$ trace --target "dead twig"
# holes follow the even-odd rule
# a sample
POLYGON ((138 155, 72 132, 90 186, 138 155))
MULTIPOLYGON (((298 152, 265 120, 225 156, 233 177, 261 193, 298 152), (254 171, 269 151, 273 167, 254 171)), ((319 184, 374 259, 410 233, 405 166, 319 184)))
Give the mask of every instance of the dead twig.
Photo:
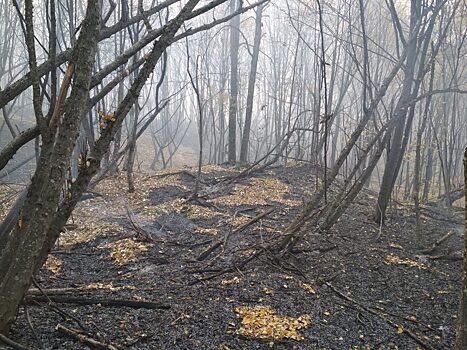
POLYGON ((232 231, 227 232, 224 236, 222 240, 219 240, 213 244, 196 258, 199 261, 203 261, 211 254, 221 246, 225 246, 227 242, 231 235, 241 232, 251 225, 255 223, 260 220, 274 211, 274 209, 270 209, 254 217, 244 224, 238 227, 232 231))
MULTIPOLYGON (((47 302, 50 309, 54 311, 60 315, 66 320, 68 318, 76 322, 80 328, 86 331, 86 329, 79 319, 62 310, 56 305, 53 302, 36 281, 34 278, 32 280, 34 285, 40 293, 41 294, 41 298, 43 298, 43 302, 47 302)), ((32 303, 36 305, 40 305, 38 301, 33 299, 32 303)), ((26 301, 26 296, 24 299, 25 303, 26 301)))
POLYGON ((95 305, 100 304, 101 306, 112 307, 128 307, 136 309, 142 308, 147 309, 169 309, 170 305, 159 303, 158 302, 140 301, 135 300, 115 299, 97 298, 95 299, 91 298, 87 298, 63 296, 50 296, 46 297, 42 296, 35 296, 27 295, 25 298, 25 302, 29 303, 38 302, 51 302, 68 304, 85 305, 95 305))
POLYGON ((30 350, 30 348, 24 346, 12 340, 6 336, 0 333, 0 341, 14 349, 21 350, 30 350))
POLYGON ((433 243, 431 247, 427 249, 422 251, 423 254, 430 254, 434 252, 437 248, 441 244, 452 236, 454 235, 454 231, 449 231, 449 232, 433 243))
POLYGON ((132 226, 134 230, 137 234, 137 236, 140 240, 144 242, 153 243, 154 239, 151 234, 147 231, 141 228, 133 219, 132 212, 131 214, 131 209, 127 206, 126 209, 127 215, 132 226))
POLYGON ((40 290, 36 288, 30 288, 27 293, 27 295, 29 295, 34 296, 47 294, 48 295, 60 295, 69 294, 86 293, 92 290, 93 289, 82 287, 77 287, 75 288, 55 288, 45 289, 43 288, 40 290))
POLYGON ((59 324, 55 327, 57 331, 70 337, 92 348, 106 350, 118 350, 118 348, 110 344, 107 344, 96 340, 88 336, 83 334, 78 330, 70 329, 59 324))
POLYGON ((438 260, 455 261, 460 261, 464 259, 462 255, 439 255, 437 256, 428 256, 429 259, 434 260, 438 260))
POLYGON ((102 253, 97 253, 99 252, 94 253, 90 252, 77 252, 62 250, 54 250, 56 251, 52 251, 51 254, 64 255, 83 255, 87 256, 102 255, 102 253))
POLYGON ((40 348, 44 348, 44 347, 36 332, 31 320, 28 308, 27 309, 27 305, 23 305, 27 323, 29 328, 31 331, 37 343, 39 344, 40 348))
POLYGON ((235 262, 231 264, 231 266, 211 275, 202 277, 193 276, 196 280, 189 283, 187 284, 190 286, 194 285, 198 283, 205 283, 205 282, 230 272, 237 272, 242 268, 248 263, 259 256, 264 253, 264 249, 261 249, 237 264, 235 262))

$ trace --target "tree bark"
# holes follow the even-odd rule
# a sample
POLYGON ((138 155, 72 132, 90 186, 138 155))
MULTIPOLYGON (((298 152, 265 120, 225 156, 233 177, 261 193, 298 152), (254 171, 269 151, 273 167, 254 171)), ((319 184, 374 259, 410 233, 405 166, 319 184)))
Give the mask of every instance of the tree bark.
MULTIPOLYGON (((13 230, 7 234, 5 245, 0 254, 0 333, 7 333, 16 313, 19 304, 30 285, 32 277, 45 258, 41 253, 46 239, 45 233, 52 225, 58 208, 67 167, 79 129, 81 120, 87 111, 87 103, 82 103, 89 98, 89 90, 100 28, 100 0, 89 0, 82 30, 72 56, 72 63, 75 67, 74 82, 72 91, 65 109, 65 113, 59 129, 54 141, 48 145, 44 145, 36 172, 32 179, 24 204, 20 210, 19 218, 13 230)), ((36 105, 36 117, 40 113, 40 106, 36 105)))
POLYGON ((248 150, 250 138, 251 123, 252 115, 254 94, 256 79, 260 45, 261 41, 262 31, 262 17, 263 9, 265 5, 259 5, 256 14, 255 33, 252 57, 251 66, 248 84, 248 91, 247 96, 245 117, 243 134, 241 143, 240 156, 240 163, 246 163, 248 159, 248 150))
MULTIPOLYGON (((240 15, 239 15, 232 18, 230 25, 231 26, 230 31, 230 82, 229 109, 228 141, 228 161, 231 165, 235 165, 236 159, 236 133, 237 121, 238 99, 238 55, 239 47, 240 25, 240 15)), ((237 0, 231 0, 231 12, 234 13, 237 7, 237 0)))
MULTIPOLYGON (((459 309, 457 321, 457 334, 455 346, 455 350, 462 350, 467 349, 467 258, 466 260, 467 254, 467 186, 465 187, 465 222, 464 245, 464 253, 461 296, 459 309)), ((464 181, 465 185, 467 185, 467 148, 465 148, 464 159, 464 181)))

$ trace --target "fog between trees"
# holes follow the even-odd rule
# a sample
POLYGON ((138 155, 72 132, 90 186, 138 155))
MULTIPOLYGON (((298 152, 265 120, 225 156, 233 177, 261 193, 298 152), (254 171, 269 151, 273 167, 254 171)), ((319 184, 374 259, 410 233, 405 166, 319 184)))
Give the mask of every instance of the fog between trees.
POLYGON ((185 165, 222 164, 245 167, 247 172, 266 166, 305 162, 316 179, 317 190, 297 218, 291 218, 286 237, 276 248, 287 251, 315 227, 330 229, 364 187, 378 192, 372 219, 382 226, 391 199, 413 203, 419 221, 420 203, 435 202, 450 207, 463 195, 462 157, 467 137, 466 99, 467 85, 466 65, 467 7, 463 0, 364 1, 273 1, 241 2, 221 0, 207 1, 141 1, 123 0, 57 1, 0 1, 0 90, 1 125, 0 177, 5 181, 27 181, 28 187, 2 225, 0 302, 9 307, 0 308, 0 332, 7 330, 33 274, 40 267, 83 192, 101 178, 125 171, 130 192, 137 187, 132 173, 185 165), (340 183, 338 195, 328 198, 328 187, 340 183), (13 275, 21 277, 14 284, 13 275), (14 256, 25 256, 16 262, 14 256))

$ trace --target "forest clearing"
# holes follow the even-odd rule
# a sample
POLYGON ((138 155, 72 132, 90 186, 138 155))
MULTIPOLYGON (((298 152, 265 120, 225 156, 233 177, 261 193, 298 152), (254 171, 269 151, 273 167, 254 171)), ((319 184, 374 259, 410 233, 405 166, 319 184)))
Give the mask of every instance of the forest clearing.
POLYGON ((467 349, 467 190, 467 1, 461 0, 49 0, 0 0, 0 273, 0 349, 189 349, 310 349, 314 350, 467 349))

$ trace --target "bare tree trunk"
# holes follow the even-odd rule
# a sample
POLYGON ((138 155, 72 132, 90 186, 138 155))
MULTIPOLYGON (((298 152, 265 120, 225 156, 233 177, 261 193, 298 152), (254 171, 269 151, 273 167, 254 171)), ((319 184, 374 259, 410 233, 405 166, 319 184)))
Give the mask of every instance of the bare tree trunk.
MULTIPOLYGON (((165 25, 160 37, 155 42, 151 51, 146 55, 143 67, 123 100, 116 109, 112 122, 108 123, 91 150, 85 166, 81 168, 77 178, 67 189, 66 196, 61 195, 67 174, 67 169, 78 134, 81 121, 88 110, 88 102, 93 68, 101 25, 100 0, 88 0, 85 18, 77 41, 74 47, 69 69, 74 72, 73 87, 66 104, 60 97, 50 120, 43 118, 40 102, 39 74, 35 60, 34 37, 32 26, 32 0, 26 0, 26 15, 28 26, 27 36, 29 59, 33 84, 34 108, 38 125, 44 140, 41 157, 14 229, 7 234, 0 247, 0 333, 7 333, 22 299, 30 285, 32 277, 43 263, 83 192, 88 186, 91 179, 98 171, 102 158, 108 151, 111 142, 141 91, 163 53, 174 41, 175 35, 185 21, 192 13, 199 0, 189 0, 174 19, 165 25), (60 118, 63 103, 64 115, 60 118)), ((66 89, 61 89, 60 96, 66 96, 66 89)))
MULTIPOLYGON (((230 38, 230 86, 229 109, 228 141, 228 162, 232 165, 234 165, 236 161, 236 132, 237 122, 238 100, 238 54, 239 48, 240 26, 240 14, 231 19, 230 38)), ((235 12, 237 5, 237 0, 231 0, 231 13, 235 12)))
POLYGON ((407 119, 408 102, 411 97, 417 54, 417 35, 413 34, 417 32, 417 26, 418 14, 417 5, 418 1, 411 3, 411 12, 410 31, 412 39, 407 44, 408 50, 404 81, 400 97, 394 112, 397 119, 397 124, 391 139, 391 143, 381 185, 374 217, 375 223, 384 223, 386 211, 399 170, 398 163, 400 159, 404 133, 406 125, 407 119))
MULTIPOLYGON (((422 143, 422 137, 427 125, 429 110, 431 102, 431 98, 428 98, 425 104, 425 107, 422 113, 423 113, 421 123, 418 129, 416 137, 416 145, 415 156, 414 173, 413 196, 415 208, 416 215, 417 231, 417 236, 420 243, 422 239, 421 234, 420 204, 420 181, 421 177, 422 155, 421 145, 422 143)), ((433 91, 433 85, 435 69, 434 60, 431 67, 430 81, 429 84, 429 91, 433 91)))
POLYGON ((137 129, 139 112, 139 107, 137 102, 133 107, 132 114, 133 114, 131 119, 130 126, 131 129, 129 134, 128 141, 128 148, 126 169, 127 173, 128 191, 129 193, 133 193, 135 190, 134 176, 133 175, 134 169, 134 165, 136 154, 137 129))
POLYGON ((248 84, 248 92, 247 96, 245 118, 244 125, 244 129, 241 142, 240 159, 240 163, 246 163, 248 159, 248 150, 250 138, 251 123, 253 106, 254 93, 256 80, 258 60, 262 33, 262 16, 264 5, 259 5, 256 11, 256 15, 255 34, 254 40, 252 57, 251 66, 248 84))
MULTIPOLYGON (((62 187, 66 174, 66 168, 72 153, 75 140, 80 126, 80 122, 87 112, 87 103, 82 103, 88 99, 91 79, 100 27, 100 0, 90 0, 87 7, 87 11, 82 30, 76 45, 70 65, 74 65, 74 85, 66 106, 64 116, 57 135, 48 130, 54 127, 54 119, 51 120, 51 127, 41 121, 39 128, 45 137, 43 148, 37 169, 29 187, 27 196, 20 212, 20 216, 14 229, 5 236, 0 256, 0 333, 6 333, 15 315, 19 304, 30 284, 32 276, 45 259, 43 252, 44 245, 48 245, 46 232, 52 227, 60 200, 62 187)), ((26 1, 26 15, 28 30, 28 45, 30 64, 33 78, 38 82, 38 78, 34 46, 34 35, 32 23, 32 1, 26 1)), ((37 103, 39 87, 35 82, 34 94, 36 119, 41 117, 41 107, 37 103)))
POLYGON ((467 190, 467 148, 465 148, 464 159, 464 163, 465 205, 465 222, 464 245, 464 258, 463 263, 462 284, 460 304, 459 309, 457 321, 457 334, 455 346, 455 350, 462 350, 467 349, 467 257, 467 190))

